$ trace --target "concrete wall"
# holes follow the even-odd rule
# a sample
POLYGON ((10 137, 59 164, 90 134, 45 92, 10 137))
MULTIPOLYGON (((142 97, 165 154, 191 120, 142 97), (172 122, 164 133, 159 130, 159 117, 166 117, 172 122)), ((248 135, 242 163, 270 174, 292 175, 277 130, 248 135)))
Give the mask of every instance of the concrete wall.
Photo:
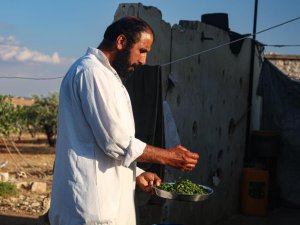
MULTIPOLYGON (((173 223, 189 225, 210 224, 237 212, 239 204, 239 184, 245 149, 247 112, 249 108, 247 102, 249 83, 249 73, 251 40, 245 39, 239 53, 234 55, 228 45, 167 66, 163 67, 163 91, 172 111, 182 143, 187 148, 200 154, 199 166, 193 172, 180 172, 166 167, 165 176, 165 181, 172 181, 181 177, 191 179, 195 182, 210 186, 214 189, 214 193, 210 199, 204 202, 192 203, 167 200, 160 202, 144 196, 139 197, 138 211, 140 215, 140 225, 147 225, 155 223, 173 223), (167 93, 166 83, 170 73, 176 78, 177 84, 167 93), (220 183, 216 187, 213 182, 213 177, 220 179, 220 183)), ((227 31, 196 21, 183 21, 171 27, 169 23, 162 20, 161 12, 153 7, 146 7, 140 4, 121 4, 115 13, 115 19, 128 15, 136 15, 147 21, 155 31, 156 39, 152 51, 149 55, 149 64, 163 64, 229 42, 230 38, 227 31), (204 37, 212 40, 203 40, 204 37)), ((256 116, 260 112, 253 112, 256 116)), ((258 80, 256 75, 253 80, 258 80)))
POLYGON ((264 56, 267 59, 271 62, 277 67, 284 73, 288 75, 290 77, 294 79, 300 80, 300 56, 298 55, 288 55, 272 54, 268 54, 264 56))
MULTIPOLYGON (((232 54, 228 46, 173 64, 171 70, 178 80, 178 85, 168 93, 167 99, 171 107, 183 145, 200 154, 199 166, 189 174, 185 174, 172 170, 168 174, 171 179, 186 176, 199 183, 213 187, 215 192, 211 199, 202 203, 184 203, 167 201, 169 209, 169 219, 185 224, 210 224, 237 211, 238 205, 240 171, 243 165, 243 159, 245 147, 245 137, 247 105, 249 65, 250 60, 249 56, 250 42, 245 41, 241 51, 238 56, 232 54), (221 181, 217 187, 212 184, 213 176, 217 176, 221 181), (185 219, 181 215, 186 215, 185 219)), ((184 22, 185 26, 172 28, 172 60, 193 54, 230 41, 228 33, 215 27, 198 22, 184 22), (202 31, 205 37, 210 37, 215 40, 201 41, 202 31)))

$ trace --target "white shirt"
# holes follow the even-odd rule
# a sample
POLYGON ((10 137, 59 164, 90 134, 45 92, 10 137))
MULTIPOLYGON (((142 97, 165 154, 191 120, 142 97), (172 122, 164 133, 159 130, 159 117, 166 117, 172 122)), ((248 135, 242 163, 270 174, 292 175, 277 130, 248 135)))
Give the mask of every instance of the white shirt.
POLYGON ((89 48, 86 54, 73 64, 62 81, 60 92, 57 141, 55 165, 53 179, 49 217, 51 225, 81 225, 85 224, 136 225, 134 201, 135 178, 143 171, 137 168, 135 160, 142 154, 146 144, 135 138, 135 127, 130 98, 117 73, 110 65, 105 55, 98 49, 89 48))

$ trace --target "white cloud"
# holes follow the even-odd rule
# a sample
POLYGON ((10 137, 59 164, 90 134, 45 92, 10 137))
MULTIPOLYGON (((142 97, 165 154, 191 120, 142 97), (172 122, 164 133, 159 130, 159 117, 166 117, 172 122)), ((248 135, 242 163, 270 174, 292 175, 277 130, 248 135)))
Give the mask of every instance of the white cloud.
POLYGON ((32 50, 24 46, 21 46, 19 42, 14 36, 4 37, 0 36, 0 60, 5 61, 16 61, 21 62, 38 63, 59 64, 67 64, 73 61, 73 59, 71 59, 58 56, 60 55, 56 52, 55 52, 51 55, 46 54, 41 52, 32 50))

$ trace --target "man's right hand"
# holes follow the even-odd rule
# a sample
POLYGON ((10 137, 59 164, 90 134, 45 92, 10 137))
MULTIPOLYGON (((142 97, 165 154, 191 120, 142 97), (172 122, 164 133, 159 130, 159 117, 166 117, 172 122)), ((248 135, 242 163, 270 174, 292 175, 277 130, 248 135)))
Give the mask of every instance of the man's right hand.
POLYGON ((194 169, 197 163, 198 163, 199 155, 188 150, 182 146, 180 145, 175 146, 175 147, 168 150, 170 154, 170 157, 167 163, 167 165, 168 165, 176 169, 185 170, 189 171, 194 169))
POLYGON ((176 169, 189 171, 194 169, 198 161, 199 157, 199 155, 188 150, 182 146, 180 145, 175 146, 175 147, 168 150, 156 147, 149 145, 147 145, 143 153, 137 160, 139 162, 153 163, 165 165, 172 167, 176 169))

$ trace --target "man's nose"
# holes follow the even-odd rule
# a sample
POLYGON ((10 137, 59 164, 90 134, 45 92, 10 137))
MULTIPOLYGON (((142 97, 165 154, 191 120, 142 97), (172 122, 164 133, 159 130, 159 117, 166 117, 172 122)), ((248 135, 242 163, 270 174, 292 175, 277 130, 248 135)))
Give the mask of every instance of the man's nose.
POLYGON ((148 57, 144 56, 141 56, 139 59, 139 63, 140 65, 144 65, 146 62, 146 58, 148 57))

